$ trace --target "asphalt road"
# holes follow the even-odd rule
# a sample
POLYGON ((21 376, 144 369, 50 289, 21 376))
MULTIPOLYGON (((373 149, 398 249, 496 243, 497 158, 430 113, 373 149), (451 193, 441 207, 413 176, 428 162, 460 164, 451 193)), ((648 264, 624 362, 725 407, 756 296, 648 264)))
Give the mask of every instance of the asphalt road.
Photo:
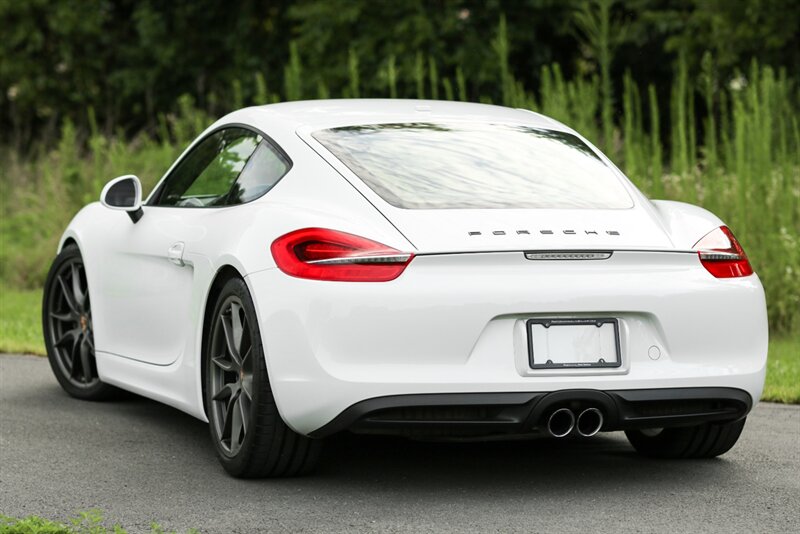
POLYGON ((76 511, 97 508, 133 532, 148 531, 151 520, 181 532, 194 526, 204 532, 308 531, 573 532, 800 532, 800 407, 761 403, 752 414, 737 447, 720 459, 701 461, 655 461, 637 457, 620 432, 584 440, 543 440, 481 444, 420 443, 399 439, 345 436, 329 441, 319 473, 303 479, 243 481, 228 477, 216 462, 205 424, 175 410, 130 394, 106 404, 83 402, 68 397, 58 386, 44 358, 0 355, 0 513, 18 517, 33 514, 64 520, 76 511))

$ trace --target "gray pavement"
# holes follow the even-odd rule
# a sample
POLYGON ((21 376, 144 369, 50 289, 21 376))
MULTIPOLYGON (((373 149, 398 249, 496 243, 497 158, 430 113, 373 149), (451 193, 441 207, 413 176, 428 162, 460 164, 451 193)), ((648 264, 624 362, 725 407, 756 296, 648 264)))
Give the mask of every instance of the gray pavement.
POLYGON ((228 477, 218 464, 204 424, 176 410, 130 394, 106 403, 83 402, 68 397, 58 386, 44 358, 0 354, 0 513, 19 517, 32 514, 63 520, 79 510, 101 509, 110 523, 119 522, 133 532, 148 531, 151 520, 181 532, 194 526, 203 532, 315 532, 319 531, 448 532, 800 532, 800 406, 760 404, 751 415, 738 446, 720 459, 701 461, 656 461, 637 457, 620 432, 585 440, 540 440, 481 444, 423 443, 404 440, 346 435, 329 441, 318 473, 303 479, 243 481, 228 477))

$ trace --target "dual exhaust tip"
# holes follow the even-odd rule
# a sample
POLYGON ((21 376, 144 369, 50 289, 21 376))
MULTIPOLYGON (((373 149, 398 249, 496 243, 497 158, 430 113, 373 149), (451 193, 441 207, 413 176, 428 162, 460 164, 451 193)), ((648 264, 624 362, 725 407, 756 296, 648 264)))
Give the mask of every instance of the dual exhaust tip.
POLYGON ((583 410, 576 416, 574 412, 568 408, 561 408, 554 411, 547 420, 547 429, 551 436, 560 438, 569 435, 575 429, 580 436, 589 437, 593 436, 599 432, 603 425, 604 419, 602 412, 596 408, 592 407, 583 410))

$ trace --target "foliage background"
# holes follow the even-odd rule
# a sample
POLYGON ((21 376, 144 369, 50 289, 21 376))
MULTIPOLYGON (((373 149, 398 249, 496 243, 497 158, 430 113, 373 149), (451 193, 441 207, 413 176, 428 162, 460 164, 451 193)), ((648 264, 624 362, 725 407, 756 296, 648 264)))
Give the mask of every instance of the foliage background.
POLYGON ((648 195, 700 203, 722 217, 740 237, 767 289, 771 329, 780 335, 800 332, 800 143, 798 75, 800 63, 800 2, 789 0, 276 0, 265 1, 47 0, 0 1, 0 281, 4 287, 25 289, 40 287, 63 226, 82 205, 95 199, 103 184, 113 176, 133 172, 150 188, 187 143, 215 117, 247 105, 323 97, 396 97, 452 99, 489 102, 537 110, 568 123, 603 148, 648 195))
POLYGON ((0 0, 0 58, 0 140, 27 148, 38 140, 54 138, 66 118, 83 130, 90 126, 89 107, 104 134, 158 133, 158 114, 177 112, 181 95, 191 95, 197 106, 215 116, 243 104, 295 96, 314 97, 322 91, 333 96, 376 96, 386 94, 389 60, 394 56, 398 96, 419 97, 414 75, 419 58, 434 60, 441 75, 453 79, 461 69, 469 100, 501 99, 497 58, 491 44, 501 14, 506 16, 510 44, 509 69, 526 88, 535 89, 541 85, 541 66, 558 63, 567 78, 597 73, 601 52, 582 30, 579 14, 584 10, 609 6, 612 44, 611 78, 618 94, 625 69, 641 84, 671 85, 678 52, 686 52, 690 77, 700 75, 703 52, 710 51, 719 80, 727 81, 755 59, 762 65, 785 66, 795 74, 800 63, 800 3, 793 0, 630 0, 623 2, 564 0, 245 0, 230 1, 82 0, 0 0), (294 47, 304 70, 298 88, 292 88, 286 76, 294 47), (349 65, 353 54, 361 72, 358 89, 350 88, 349 65))

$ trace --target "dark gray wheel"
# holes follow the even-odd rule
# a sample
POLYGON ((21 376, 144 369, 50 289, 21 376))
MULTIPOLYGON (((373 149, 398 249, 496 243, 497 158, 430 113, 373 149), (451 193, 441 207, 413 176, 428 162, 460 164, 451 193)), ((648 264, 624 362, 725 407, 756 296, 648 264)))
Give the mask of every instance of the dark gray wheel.
POLYGON ((88 285, 84 266, 80 252, 74 245, 64 248, 54 261, 47 278, 43 299, 42 314, 44 339, 50 365, 59 383, 70 395, 87 400, 97 400, 105 397, 114 389, 99 380, 95 359, 92 314, 88 285))
POLYGON ((252 341, 242 303, 238 296, 231 295, 222 304, 212 333, 211 352, 210 385, 212 420, 219 438, 220 447, 226 455, 234 456, 239 452, 246 436, 251 415, 253 395, 253 353, 252 341))
POLYGON ((319 454, 321 442, 295 433, 282 420, 277 410, 269 382, 260 335, 251 298, 244 282, 238 278, 232 278, 224 285, 218 296, 211 320, 210 331, 204 352, 204 380, 207 409, 211 436, 223 467, 233 476, 242 477, 294 476, 307 473, 313 468, 319 454))
POLYGON ((660 458, 712 458, 723 454, 732 448, 737 441, 744 427, 746 418, 734 422, 724 423, 708 423, 696 426, 686 427, 655 429, 629 430, 625 432, 630 444, 641 454, 649 457, 660 458))

